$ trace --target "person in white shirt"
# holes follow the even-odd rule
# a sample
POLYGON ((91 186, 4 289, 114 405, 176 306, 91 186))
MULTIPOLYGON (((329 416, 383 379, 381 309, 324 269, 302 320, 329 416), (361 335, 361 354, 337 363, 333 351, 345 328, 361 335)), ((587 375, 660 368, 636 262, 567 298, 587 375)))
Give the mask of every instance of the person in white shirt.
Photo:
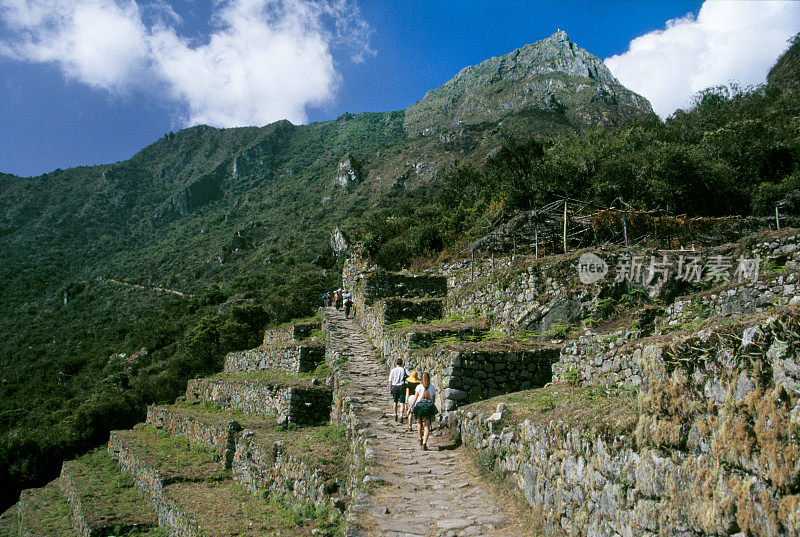
POLYGON ((427 443, 430 433, 431 419, 437 414, 437 409, 435 405, 436 389, 431 383, 429 373, 425 372, 422 375, 421 383, 416 387, 413 405, 413 411, 418 423, 418 433, 420 445, 422 446, 423 450, 427 450, 427 443))
POLYGON ((407 375, 407 373, 403 366, 403 361, 399 357, 396 362, 396 367, 391 370, 389 375, 390 389, 393 401, 393 409, 395 422, 398 422, 398 408, 400 411, 400 415, 402 416, 404 412, 405 379, 407 375))

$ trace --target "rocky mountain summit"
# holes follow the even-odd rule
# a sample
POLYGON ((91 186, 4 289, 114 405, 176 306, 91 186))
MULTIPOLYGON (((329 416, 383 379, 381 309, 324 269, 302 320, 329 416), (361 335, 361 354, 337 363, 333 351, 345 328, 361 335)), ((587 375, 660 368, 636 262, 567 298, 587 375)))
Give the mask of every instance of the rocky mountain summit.
POLYGON ((570 41, 566 32, 558 31, 550 37, 515 50, 505 55, 491 58, 477 65, 464 68, 455 77, 439 88, 429 91, 423 99, 406 110, 405 126, 410 133, 431 134, 441 130, 456 129, 465 125, 497 121, 510 114, 526 110, 530 110, 557 117, 562 115, 574 128, 600 122, 616 123, 628 117, 653 113, 650 102, 622 86, 600 59, 570 41))

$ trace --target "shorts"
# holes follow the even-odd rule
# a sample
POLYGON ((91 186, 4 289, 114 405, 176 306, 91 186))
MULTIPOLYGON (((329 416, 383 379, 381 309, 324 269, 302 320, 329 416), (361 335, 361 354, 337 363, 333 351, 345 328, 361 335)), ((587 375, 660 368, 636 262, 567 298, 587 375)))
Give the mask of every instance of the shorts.
POLYGON ((405 396, 405 385, 394 386, 394 384, 391 388, 391 392, 393 399, 394 403, 403 403, 405 396))
POLYGON ((433 419, 436 415, 437 411, 437 407, 432 404, 428 405, 415 405, 413 409, 413 415, 417 418, 422 418, 433 419))

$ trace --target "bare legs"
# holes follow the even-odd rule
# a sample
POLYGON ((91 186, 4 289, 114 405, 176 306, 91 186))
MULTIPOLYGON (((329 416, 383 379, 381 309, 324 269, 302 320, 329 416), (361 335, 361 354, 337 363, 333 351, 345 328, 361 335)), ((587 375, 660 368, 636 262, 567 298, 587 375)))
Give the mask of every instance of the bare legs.
POLYGON ((423 447, 423 449, 427 449, 427 442, 429 437, 430 431, 431 422, 430 418, 418 418, 418 434, 420 442, 423 447), (424 423, 424 432, 423 429, 423 421, 424 423))
POLYGON ((405 412, 405 407, 404 403, 400 402, 394 402, 393 405, 393 411, 396 422, 398 419, 398 409, 399 407, 400 415, 400 421, 402 424, 402 419, 405 412))

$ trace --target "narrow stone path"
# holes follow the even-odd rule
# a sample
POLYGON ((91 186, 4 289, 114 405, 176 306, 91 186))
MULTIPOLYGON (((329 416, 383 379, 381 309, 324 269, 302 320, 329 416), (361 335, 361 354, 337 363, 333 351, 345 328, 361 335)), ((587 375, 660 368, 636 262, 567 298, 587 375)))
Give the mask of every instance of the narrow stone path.
POLYGON ((408 425, 394 422, 388 386, 388 369, 375 356, 373 347, 359 325, 352 319, 347 319, 333 308, 325 308, 325 314, 331 334, 331 345, 346 358, 345 370, 350 379, 348 394, 354 402, 359 418, 368 424, 363 432, 368 439, 367 449, 373 451, 366 481, 371 482, 368 494, 358 500, 362 507, 358 522, 368 536, 404 537, 429 536, 455 537, 468 536, 529 536, 531 531, 520 526, 519 521, 503 512, 491 490, 483 482, 476 468, 464 455, 463 448, 439 451, 439 447, 451 444, 453 440, 442 431, 432 431, 426 452, 420 447, 416 430, 408 431, 408 425))

